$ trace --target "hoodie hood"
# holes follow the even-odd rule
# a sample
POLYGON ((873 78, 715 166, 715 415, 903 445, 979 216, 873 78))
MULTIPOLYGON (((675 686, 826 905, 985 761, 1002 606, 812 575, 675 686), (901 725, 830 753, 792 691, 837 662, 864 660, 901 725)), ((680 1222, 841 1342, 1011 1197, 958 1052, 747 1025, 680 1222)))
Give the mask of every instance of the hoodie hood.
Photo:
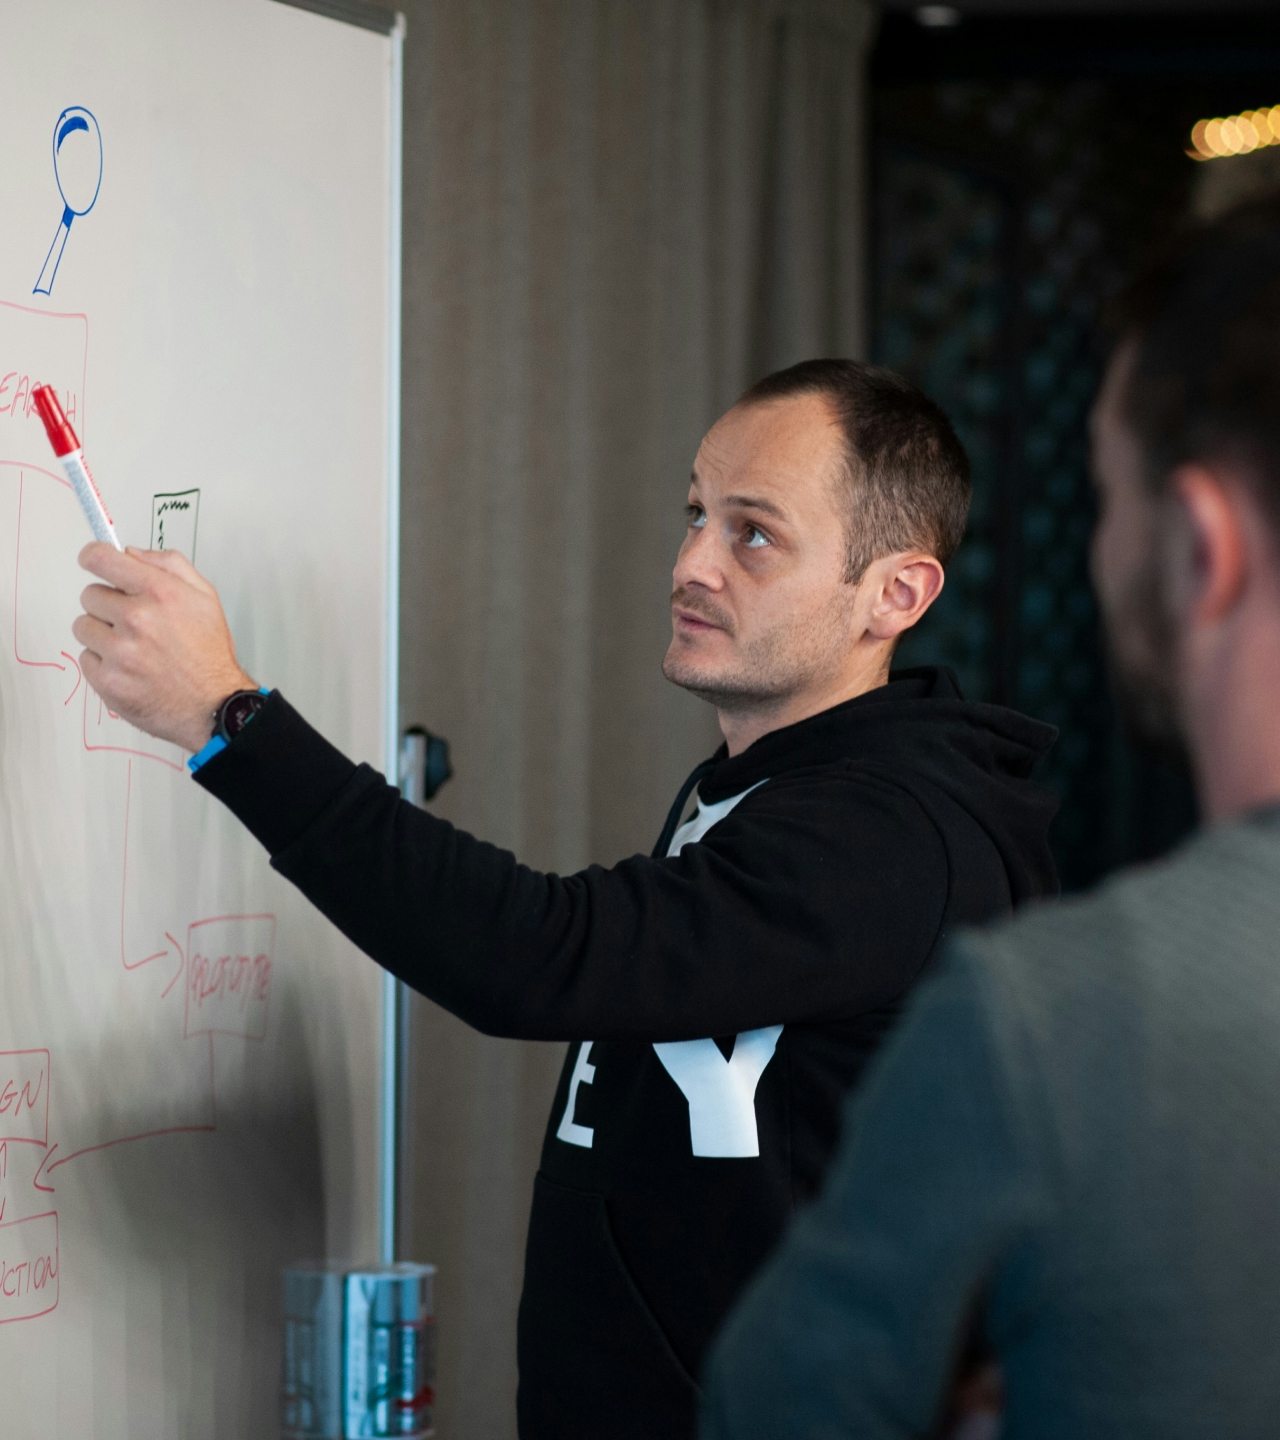
POLYGON ((1049 827, 1058 805, 1056 795, 1032 779, 1034 770, 1056 739, 1057 729, 1006 707, 964 700, 955 672, 946 667, 922 667, 894 672, 887 684, 787 727, 766 734, 738 756, 729 757, 723 745, 698 778, 699 799, 710 805, 784 772, 836 765, 872 770, 917 793, 923 784, 941 791, 973 817, 993 841, 1004 862, 1015 902, 1057 891, 1057 879, 1048 840, 1049 827))

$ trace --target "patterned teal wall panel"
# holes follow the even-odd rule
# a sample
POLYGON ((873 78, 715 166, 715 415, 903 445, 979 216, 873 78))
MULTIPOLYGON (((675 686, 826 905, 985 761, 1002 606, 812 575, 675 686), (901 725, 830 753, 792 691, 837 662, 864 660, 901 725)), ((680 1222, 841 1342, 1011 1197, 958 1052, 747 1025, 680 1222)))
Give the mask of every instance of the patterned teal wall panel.
POLYGON ((899 663, 949 663, 971 697, 1009 704, 1059 726, 1061 736, 1043 771, 1062 802, 1053 841, 1065 884, 1074 889, 1135 854, 1163 847, 1191 818, 1187 804, 1167 806, 1144 836, 1142 806, 1153 763, 1124 741, 1110 698, 1100 626, 1089 582, 1089 541, 1094 511, 1088 469, 1088 416, 1104 362, 1101 312, 1162 216, 1182 203, 1186 167, 1168 132, 1118 123, 1123 98, 1105 84, 1005 83, 882 87, 877 93, 873 255, 874 358, 912 377, 949 412, 974 464, 974 502, 970 526, 936 609, 900 649, 899 663))

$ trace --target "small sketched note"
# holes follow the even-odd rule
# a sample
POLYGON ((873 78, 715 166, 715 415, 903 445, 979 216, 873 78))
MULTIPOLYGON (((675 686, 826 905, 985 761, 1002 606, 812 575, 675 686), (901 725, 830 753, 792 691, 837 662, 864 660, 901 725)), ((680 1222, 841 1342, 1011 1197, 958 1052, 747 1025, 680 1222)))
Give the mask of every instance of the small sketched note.
POLYGON ((204 1033, 239 1035, 252 1040, 265 1040, 276 922, 273 914, 216 916, 193 923, 188 930, 186 996, 184 1034, 188 1037, 204 1033))
POLYGON ((63 110, 58 117, 53 136, 53 158, 55 177, 63 204, 63 215, 32 293, 50 295, 74 219, 89 213, 96 201, 102 180, 103 158, 101 134, 96 117, 84 107, 74 106, 63 110))
POLYGON ((194 565, 200 491, 196 488, 185 491, 153 496, 151 536, 151 550, 178 550, 194 565))

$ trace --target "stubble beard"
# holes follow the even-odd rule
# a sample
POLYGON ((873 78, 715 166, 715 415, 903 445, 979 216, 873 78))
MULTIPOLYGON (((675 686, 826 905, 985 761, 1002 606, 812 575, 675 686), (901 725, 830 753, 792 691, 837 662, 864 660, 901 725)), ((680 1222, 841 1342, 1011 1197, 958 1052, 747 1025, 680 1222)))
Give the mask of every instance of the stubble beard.
MULTIPOLYGON (((701 665, 692 657, 681 653, 679 641, 674 638, 662 663, 663 677, 725 713, 734 715, 778 709, 828 671, 834 670, 842 654, 841 640, 848 635, 847 614, 854 586, 849 587, 849 596, 838 596, 825 615, 798 635, 777 627, 752 641, 739 643, 732 665, 713 668, 701 665)), ((734 640, 733 618, 699 596, 679 588, 672 594, 672 601, 720 626, 734 640)))

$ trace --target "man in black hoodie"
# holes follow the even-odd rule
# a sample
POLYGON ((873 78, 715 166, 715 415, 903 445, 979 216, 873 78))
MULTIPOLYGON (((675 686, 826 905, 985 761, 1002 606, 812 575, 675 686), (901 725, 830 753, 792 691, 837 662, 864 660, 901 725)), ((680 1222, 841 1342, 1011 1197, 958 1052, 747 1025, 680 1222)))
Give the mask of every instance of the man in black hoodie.
POLYGON ((519 1421, 524 1440, 647 1440, 693 1434, 699 1368, 716 1327, 799 1203, 815 1193, 835 1143, 839 1103, 954 925, 988 919, 1056 888, 1045 835, 1053 806, 1028 779, 1053 732, 1009 710, 965 702, 947 670, 888 673, 894 644, 934 601, 966 521, 969 465, 943 413, 896 375, 852 362, 818 360, 762 381, 709 432, 698 453, 688 499, 689 529, 674 570, 673 637, 663 672, 716 705, 726 743, 681 789, 652 855, 566 877, 545 874, 403 802, 379 775, 334 751, 277 693, 262 693, 239 667, 215 591, 179 556, 86 548, 81 563, 110 584, 89 586, 76 627, 86 678, 127 719, 193 749, 198 782, 227 803, 269 850, 273 863, 360 947, 415 988, 489 1034, 571 1041, 546 1136, 530 1225, 519 1330, 519 1421))

